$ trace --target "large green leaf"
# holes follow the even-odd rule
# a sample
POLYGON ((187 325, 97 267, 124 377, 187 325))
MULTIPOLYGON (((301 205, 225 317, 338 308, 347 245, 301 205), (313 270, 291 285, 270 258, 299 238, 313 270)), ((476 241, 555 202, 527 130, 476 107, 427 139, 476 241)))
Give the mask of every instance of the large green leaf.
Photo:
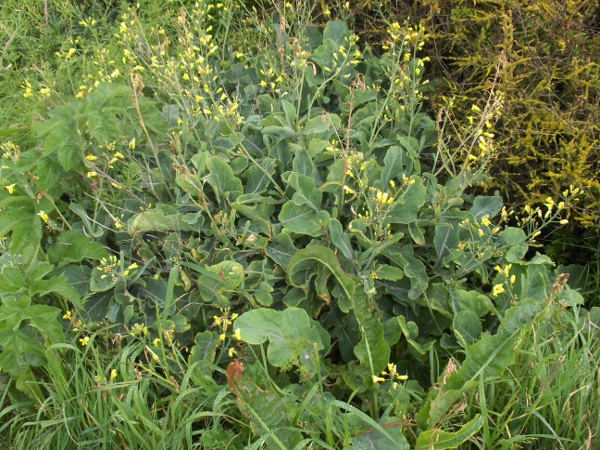
POLYGON ((323 194, 317 187, 313 178, 293 172, 289 176, 288 182, 295 190, 292 200, 296 206, 308 205, 317 213, 321 211, 321 203, 323 194))
POLYGON ((450 432, 439 429, 431 429, 421 432, 416 442, 415 450, 443 450, 456 448, 477 433, 483 424, 483 418, 478 413, 473 419, 461 427, 461 429, 455 432, 450 432))
POLYGON ((411 181, 413 181, 399 197, 386 216, 384 223, 386 226, 387 224, 400 223, 407 224, 416 220, 419 210, 425 202, 426 194, 426 189, 420 177, 413 176, 411 181))
POLYGON ((60 106, 54 109, 49 113, 50 119, 36 126, 37 135, 44 139, 43 150, 44 155, 56 154, 58 161, 67 172, 72 171, 81 171, 85 168, 83 156, 83 140, 82 135, 77 118, 80 113, 79 108, 75 103, 60 106))
POLYGON ((421 421, 426 420, 429 427, 433 427, 441 418, 462 396, 464 392, 474 387, 479 379, 485 380, 494 377, 500 376, 505 369, 515 361, 516 353, 514 346, 520 333, 536 316, 544 307, 544 301, 525 301, 511 308, 507 311, 504 319, 495 335, 484 333, 476 343, 465 348, 466 359, 458 370, 440 379, 440 388, 431 392, 428 400, 418 415, 421 421))
POLYGON ((362 338, 355 348, 354 352, 361 364, 357 373, 363 377, 363 381, 367 386, 372 384, 372 377, 379 374, 389 363, 391 350, 389 345, 385 339, 384 325, 380 317, 376 316, 367 320, 360 325, 360 330, 362 338))
POLYGON ((330 216, 328 212, 324 210, 317 212, 311 207, 306 205, 298 206, 292 201, 288 201, 283 206, 279 215, 279 219, 283 227, 294 233, 309 235, 313 237, 317 237, 323 235, 325 230, 328 225, 330 220, 330 216))
POLYGON ((382 183, 385 190, 389 185, 390 181, 395 178, 400 179, 404 165, 405 156, 403 150, 397 146, 393 146, 388 149, 384 158, 384 165, 382 173, 382 183))
POLYGON ((76 262, 79 262, 85 259, 100 260, 109 256, 101 243, 93 242, 79 230, 70 230, 59 235, 54 245, 48 249, 48 257, 50 262, 60 267, 76 262))
POLYGON ((38 340, 33 338, 29 330, 33 328, 44 337, 49 344, 64 343, 64 337, 62 327, 58 319, 60 309, 44 305, 31 305, 31 298, 24 296, 17 300, 11 297, 5 298, 0 309, 0 346, 3 350, 0 354, 0 368, 10 373, 13 377, 17 377, 26 372, 30 366, 40 366, 46 362, 45 351, 38 340))
POLYGON ((287 267, 287 273, 291 285, 299 287, 306 285, 306 280, 304 279, 301 271, 306 269, 305 262, 323 264, 336 278, 343 291, 343 295, 339 298, 339 306, 342 311, 346 313, 354 309, 357 315, 362 313, 356 310, 356 289, 354 281, 343 271, 335 254, 331 249, 321 246, 313 246, 300 250, 298 250, 291 259, 287 267))
POLYGON ((288 308, 282 311, 277 311, 269 309, 258 309, 249 311, 241 315, 234 323, 234 327, 240 330, 242 340, 250 344, 257 345, 269 341, 269 345, 267 353, 268 361, 276 367, 288 366, 292 361, 303 357, 315 358, 314 349, 323 350, 329 347, 329 336, 319 323, 311 319, 303 308, 288 308))
POLYGON ((208 158, 206 166, 209 172, 207 180, 217 195, 218 202, 221 206, 225 206, 226 202, 233 202, 244 192, 241 180, 235 176, 229 164, 220 158, 215 156, 213 156, 208 158))
POLYGON ((133 234, 151 232, 184 231, 194 231, 194 228, 187 224, 183 218, 183 215, 172 206, 168 205, 161 205, 159 207, 139 213, 130 218, 127 223, 127 229, 128 233, 133 234))
POLYGON ((344 232, 343 228, 340 222, 336 219, 332 219, 330 223, 330 228, 331 238, 333 243, 342 253, 349 261, 354 261, 354 251, 351 244, 350 239, 344 232))
POLYGON ((209 302, 221 308, 230 306, 230 299, 234 293, 234 290, 240 286, 244 278, 244 270, 240 263, 229 261, 223 261, 223 262, 209 267, 205 269, 198 268, 202 274, 197 281, 198 288, 202 298, 205 302, 209 302))

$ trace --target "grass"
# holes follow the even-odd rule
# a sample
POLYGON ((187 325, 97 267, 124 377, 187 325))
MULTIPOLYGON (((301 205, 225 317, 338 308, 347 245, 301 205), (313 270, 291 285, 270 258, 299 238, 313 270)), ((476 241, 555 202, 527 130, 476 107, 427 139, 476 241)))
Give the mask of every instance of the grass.
POLYGON ((582 310, 579 315, 563 310, 558 305, 543 315, 528 329, 518 345, 518 357, 516 363, 508 369, 502 378, 481 383, 478 388, 467 400, 466 414, 468 418, 477 413, 487 412, 487 421, 484 426, 480 448, 493 448, 504 449, 519 448, 542 449, 549 448, 572 449, 592 449, 598 447, 600 427, 600 373, 597 354, 600 350, 599 331, 586 312, 582 310))

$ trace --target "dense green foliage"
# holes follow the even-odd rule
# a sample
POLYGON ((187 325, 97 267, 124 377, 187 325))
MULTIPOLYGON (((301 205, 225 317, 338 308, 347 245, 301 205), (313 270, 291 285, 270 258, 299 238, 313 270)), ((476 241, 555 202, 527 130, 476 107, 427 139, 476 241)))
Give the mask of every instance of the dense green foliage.
POLYGON ((390 22, 382 48, 373 53, 342 20, 327 20, 331 13, 300 2, 256 10, 241 2, 148 2, 135 6, 74 5, 67 1, 50 9, 2 9, 23 50, 5 46, 1 91, 15 91, 15 107, 2 113, 10 123, 2 127, 0 290, 0 436, 7 448, 364 448, 393 449, 500 448, 592 445, 598 430, 599 382, 596 364, 598 307, 587 311, 577 281, 582 268, 557 266, 533 247, 542 227, 559 224, 579 197, 576 187, 514 217, 497 193, 481 195, 500 150, 495 130, 506 123, 506 92, 494 89, 458 126, 449 116, 430 117, 422 110, 429 82, 424 78, 427 59, 418 57, 427 37, 424 27, 390 22), (46 19, 25 25, 24 11, 46 19), (537 376, 528 383, 524 369, 534 364, 537 376), (32 42, 46 42, 41 53, 32 42))

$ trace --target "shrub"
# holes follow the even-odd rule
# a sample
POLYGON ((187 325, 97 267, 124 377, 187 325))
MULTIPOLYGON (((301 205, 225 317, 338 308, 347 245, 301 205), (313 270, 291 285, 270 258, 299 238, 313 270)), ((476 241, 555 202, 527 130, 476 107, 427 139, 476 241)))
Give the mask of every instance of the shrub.
MULTIPOLYGON (((220 22, 212 4, 200 2, 179 12, 168 34, 161 24, 145 27, 143 10, 129 8, 122 13, 114 48, 121 48, 125 85, 116 76, 83 89, 81 97, 52 108, 47 119, 34 125, 39 148, 9 146, 3 158, 0 229, 3 240, 0 281, 0 364, 15 383, 10 399, 17 404, 20 390, 36 402, 60 405, 62 397, 31 382, 35 373, 46 379, 59 378, 65 352, 81 366, 93 365, 98 377, 118 366, 144 414, 143 425, 121 426, 119 437, 131 432, 134 442, 144 442, 143 428, 159 443, 165 432, 151 423, 173 424, 165 404, 183 407, 184 395, 171 402, 179 386, 207 387, 190 405, 185 438, 190 442, 195 413, 211 403, 211 429, 197 425, 198 440, 231 439, 231 428, 253 447, 288 448, 311 444, 331 448, 377 444, 377 448, 442 447, 445 441, 458 445, 474 436, 489 419, 479 414, 462 423, 452 408, 479 383, 499 376, 514 362, 522 331, 551 308, 574 307, 584 300, 565 283, 547 256, 527 254, 541 227, 559 221, 568 204, 547 197, 542 208, 526 212, 520 229, 507 226, 509 215, 499 195, 476 195, 471 186, 487 180, 486 170, 495 153, 493 126, 501 117, 502 98, 497 94, 471 112, 475 119, 461 128, 462 144, 448 146, 449 121, 435 122, 422 112, 425 61, 416 56, 425 36, 423 28, 391 23, 381 56, 359 50, 357 37, 342 21, 330 21, 321 29, 311 24, 310 13, 287 6, 272 20, 243 14, 233 3, 221 4, 220 22), (88 350, 59 352, 64 338, 88 350), (19 356, 10 355, 14 341, 26 350, 19 356), (63 324, 68 336, 47 333, 63 324), (44 315, 45 325, 37 325, 35 313, 44 315)), ((107 394, 123 418, 132 412, 116 395, 107 394)), ((80 392, 91 390, 92 377, 82 378, 80 392)), ((102 408, 100 429, 114 419, 102 408)))

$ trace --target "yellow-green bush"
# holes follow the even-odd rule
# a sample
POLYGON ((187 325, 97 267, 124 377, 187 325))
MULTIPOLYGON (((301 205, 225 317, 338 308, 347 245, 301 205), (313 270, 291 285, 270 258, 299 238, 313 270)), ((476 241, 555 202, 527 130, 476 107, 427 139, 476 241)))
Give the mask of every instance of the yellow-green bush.
MULTIPOLYGON (((468 117, 472 104, 481 104, 491 90, 504 94, 505 105, 503 119, 495 127, 499 151, 497 163, 493 166, 494 187, 503 187, 505 196, 515 203, 540 201, 550 195, 556 197, 570 186, 579 187, 583 193, 574 212, 574 218, 585 227, 597 226, 600 220, 600 149, 598 145, 600 86, 599 70, 600 54, 600 25, 597 21, 598 2, 589 0, 544 0, 540 2, 517 0, 485 0, 477 2, 462 0, 430 0, 429 25, 435 33, 429 48, 432 58, 445 72, 447 83, 444 95, 455 97, 455 115, 460 118, 468 117)), ((438 92, 433 101, 441 105, 442 97, 438 92)))
MULTIPOLYGON (((483 106, 491 91, 504 94, 504 117, 495 126, 498 155, 491 169, 495 181, 488 187, 502 190, 505 198, 514 205, 539 202, 550 196, 557 198, 571 186, 581 189, 580 201, 572 210, 574 220, 585 228, 596 228, 600 222, 600 150, 599 146, 600 84, 600 5, 597 0, 542 0, 538 2, 523 0, 464 0, 380 1, 363 0, 359 2, 349 2, 348 18, 355 21, 362 34, 374 48, 386 38, 381 23, 386 20, 403 20, 410 16, 413 23, 420 21, 432 34, 423 52, 432 59, 430 71, 445 80, 430 96, 433 112, 446 107, 447 99, 453 98, 453 108, 447 113, 455 122, 464 123, 471 114, 472 104, 483 106)), ((345 1, 327 0, 331 10, 343 15, 345 1)))

